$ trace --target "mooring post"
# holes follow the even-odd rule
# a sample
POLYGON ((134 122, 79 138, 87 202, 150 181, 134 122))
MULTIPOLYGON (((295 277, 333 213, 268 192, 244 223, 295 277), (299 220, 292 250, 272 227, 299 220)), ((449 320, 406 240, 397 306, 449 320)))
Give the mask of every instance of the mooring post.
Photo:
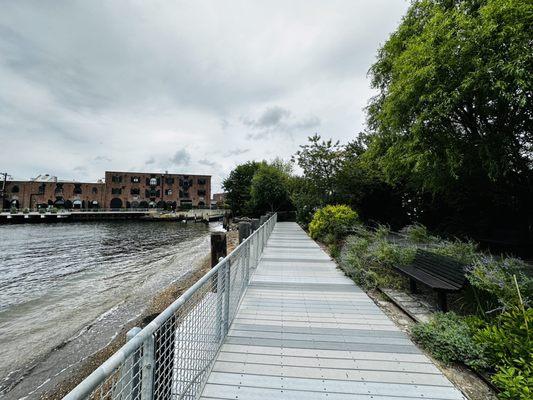
POLYGON ((246 238, 250 236, 251 232, 251 224, 250 222, 242 221, 244 222, 239 222, 238 228, 239 236, 239 244, 243 242, 246 238))
POLYGON ((211 269, 218 263, 220 258, 226 257, 227 253, 227 241, 225 232, 213 232, 211 235, 211 269))

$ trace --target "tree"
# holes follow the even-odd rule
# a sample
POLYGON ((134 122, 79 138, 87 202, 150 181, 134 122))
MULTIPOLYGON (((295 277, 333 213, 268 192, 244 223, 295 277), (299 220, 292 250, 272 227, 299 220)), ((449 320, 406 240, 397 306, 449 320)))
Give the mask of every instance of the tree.
POLYGON ((293 157, 293 161, 297 163, 303 171, 304 176, 308 179, 308 184, 314 186, 310 190, 314 192, 321 197, 323 204, 327 204, 334 192, 336 177, 342 166, 344 153, 343 148, 338 141, 334 143, 331 139, 327 140, 322 140, 318 133, 308 138, 309 144, 301 145, 299 150, 293 157))
POLYGON ((227 203, 235 215, 248 215, 252 212, 251 195, 251 188, 253 176, 264 163, 264 162, 251 161, 237 166, 223 182, 222 186, 227 193, 226 199, 227 203))
POLYGON ((251 204, 253 204, 254 209, 257 214, 261 214, 267 211, 288 210, 290 202, 288 188, 288 181, 289 177, 285 168, 280 168, 284 163, 279 164, 279 160, 274 164, 262 164, 253 176, 252 182, 250 190, 251 196, 251 204))
POLYGON ((380 91, 368 107, 368 120, 372 135, 365 158, 379 166, 388 182, 394 186, 403 186, 419 203, 418 208, 428 211, 426 215, 442 219, 446 215, 457 218, 457 223, 465 225, 467 218, 474 226, 484 220, 490 222, 495 215, 514 215, 514 221, 529 218, 532 226, 533 138, 533 81, 531 73, 533 66, 532 38, 533 34, 533 3, 529 0, 416 0, 412 4, 399 27, 379 51, 377 61, 370 70, 373 87, 380 91))

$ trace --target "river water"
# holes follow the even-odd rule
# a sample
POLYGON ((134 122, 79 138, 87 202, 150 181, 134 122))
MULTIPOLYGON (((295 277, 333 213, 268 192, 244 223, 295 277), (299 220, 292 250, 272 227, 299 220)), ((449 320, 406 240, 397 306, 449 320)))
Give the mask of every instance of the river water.
POLYGON ((107 344, 127 321, 139 316, 150 299, 158 292, 190 271, 209 252, 209 231, 218 227, 171 222, 113 221, 54 224, 50 225, 0 225, 0 398, 33 398, 48 385, 55 383, 85 357, 107 344))

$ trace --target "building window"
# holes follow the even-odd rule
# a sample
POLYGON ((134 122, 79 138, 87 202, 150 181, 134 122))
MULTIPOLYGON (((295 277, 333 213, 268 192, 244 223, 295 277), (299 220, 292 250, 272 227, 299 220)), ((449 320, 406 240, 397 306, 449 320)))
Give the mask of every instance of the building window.
POLYGON ((180 198, 189 198, 189 193, 186 191, 181 191, 180 189, 180 198))
POLYGON ((205 196, 206 194, 206 190, 199 190, 197 191, 198 195, 199 196, 205 196))
POLYGON ((198 181, 198 185, 205 185, 206 183, 206 179, 204 178, 199 178, 198 181))
POLYGON ((20 190, 19 187, 20 186, 14 185, 11 190, 12 193, 19 193, 20 190))
POLYGON ((76 194, 82 194, 82 191, 81 184, 75 184, 74 187, 73 193, 76 194))
POLYGON ((97 187, 93 187, 92 189, 92 193, 95 194, 99 193, 98 192, 98 191, 97 187))
POLYGON ((132 177, 131 178, 131 182, 134 183, 140 183, 140 177, 138 176, 134 176, 132 177))
POLYGON ((175 181, 176 180, 172 177, 169 177, 165 178, 165 183, 168 185, 173 185, 175 181))
POLYGON ((172 195, 173 192, 172 189, 166 189, 165 191, 165 195, 172 195))
POLYGON ((45 192, 46 185, 45 183, 41 183, 39 186, 38 190, 38 194, 44 194, 45 192))
POLYGON ((58 183, 56 184, 55 193, 62 193, 63 191, 63 183, 58 183))
POLYGON ((157 184, 157 179, 155 178, 150 178, 149 183, 152 186, 156 186, 157 184))
POLYGON ((122 194, 122 189, 120 188, 113 188, 112 187, 111 192, 114 195, 118 195, 122 194))
POLYGON ((115 183, 121 183, 122 181, 122 176, 118 175, 113 175, 112 178, 112 182, 115 183))
POLYGON ((134 195, 139 195, 140 193, 140 189, 138 188, 132 188, 131 190, 131 194, 134 195))

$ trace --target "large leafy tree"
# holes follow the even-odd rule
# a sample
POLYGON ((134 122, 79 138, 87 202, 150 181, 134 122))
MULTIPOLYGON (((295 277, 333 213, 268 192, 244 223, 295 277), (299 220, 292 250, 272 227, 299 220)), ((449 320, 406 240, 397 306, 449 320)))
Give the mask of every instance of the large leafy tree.
POLYGON ((253 177, 250 190, 252 203, 256 213, 260 214, 266 211, 288 210, 290 201, 289 200, 288 183, 289 177, 286 171, 284 163, 280 163, 279 160, 273 164, 262 164, 253 177))
POLYGON ((234 214, 239 215, 244 215, 251 214, 253 210, 251 202, 251 190, 252 180, 255 174, 264 163, 264 162, 251 161, 237 166, 223 182, 222 186, 227 193, 227 202, 234 214))
POLYGON ((415 0, 398 28, 379 51, 377 61, 371 68, 372 84, 379 92, 368 107, 369 125, 373 135, 366 158, 376 163, 392 185, 401 185, 419 196, 422 205, 436 204, 460 215, 479 215, 480 210, 491 212, 499 208, 515 208, 516 213, 531 217, 533 150, 533 2, 529 0, 415 0))

